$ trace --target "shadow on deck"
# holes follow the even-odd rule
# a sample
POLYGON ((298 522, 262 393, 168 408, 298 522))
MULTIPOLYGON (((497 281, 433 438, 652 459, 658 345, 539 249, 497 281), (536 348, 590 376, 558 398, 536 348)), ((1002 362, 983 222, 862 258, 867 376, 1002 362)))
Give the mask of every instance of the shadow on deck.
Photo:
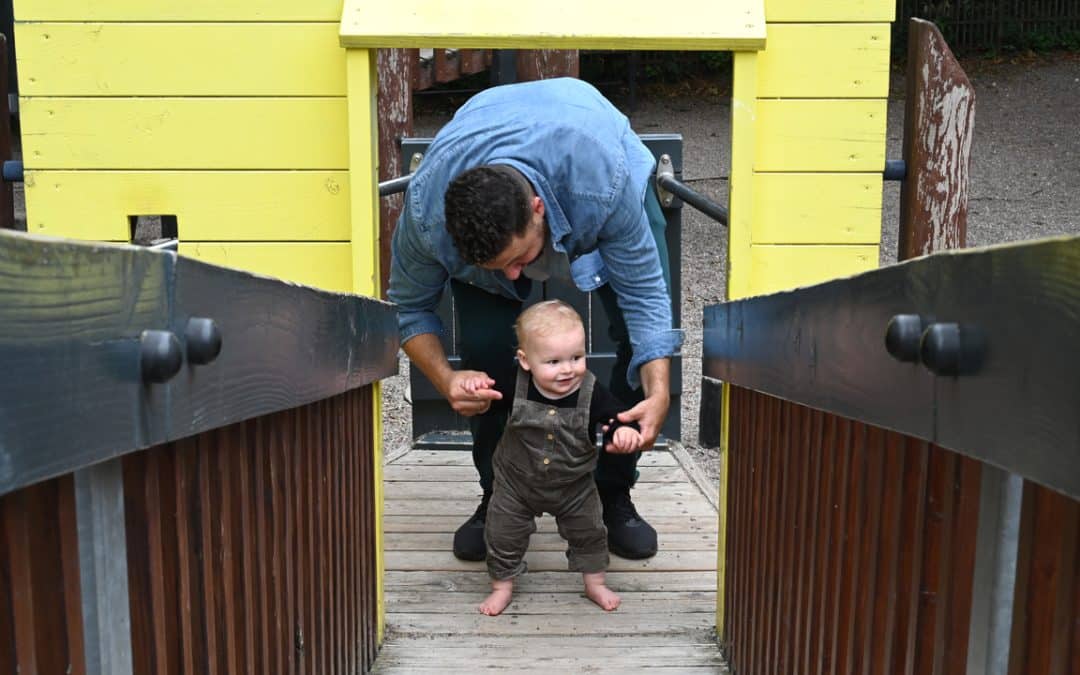
POLYGON ((395 459, 384 468, 387 638, 375 665, 376 673, 470 673, 480 670, 504 670, 514 672, 633 672, 655 669, 670 673, 725 672, 715 637, 717 511, 670 451, 646 452, 639 465, 641 476, 634 493, 635 504, 660 533, 660 553, 649 561, 630 561, 612 555, 608 584, 623 597, 620 609, 606 614, 583 597, 580 575, 566 571, 565 547, 550 516, 542 517, 527 556, 530 572, 516 584, 514 602, 501 617, 485 617, 476 608, 490 588, 484 564, 458 561, 450 551, 453 532, 476 507, 480 494, 469 452, 415 450, 395 459))

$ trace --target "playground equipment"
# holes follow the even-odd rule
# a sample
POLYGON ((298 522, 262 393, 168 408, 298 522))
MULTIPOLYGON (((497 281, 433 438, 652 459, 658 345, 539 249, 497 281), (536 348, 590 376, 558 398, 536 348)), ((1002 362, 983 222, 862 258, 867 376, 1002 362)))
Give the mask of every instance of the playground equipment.
MULTIPOLYGON (((449 13, 440 2, 390 3, 326 0, 305 3, 214 1, 142 3, 125 0, 17 0, 16 11, 28 228, 32 232, 117 242, 131 241, 132 221, 149 214, 175 219, 179 254, 328 289, 377 296, 379 273, 375 50, 379 48, 542 49, 705 49, 734 51, 729 292, 732 299, 784 289, 877 266, 892 3, 880 0, 694 2, 679 12, 663 12, 645 2, 562 3, 507 8, 487 0, 454 5, 449 13)), ((229 590, 207 569, 200 602, 183 615, 177 632, 168 611, 149 624, 133 617, 130 656, 164 671, 181 658, 250 660, 257 644, 278 648, 268 658, 325 671, 312 659, 350 653, 332 615, 319 625, 319 649, 311 648, 311 627, 297 634, 294 621, 261 624, 258 641, 229 609, 229 590)), ((375 422, 358 430, 359 462, 372 469, 359 477, 355 492, 379 509, 379 438, 375 422)), ((94 623, 70 612, 60 619, 72 644, 105 644, 94 623)), ((13 659, 46 651, 45 632, 26 632, 35 619, 21 614, 13 659)), ((236 542, 217 542, 210 533, 203 549, 256 565, 263 558, 236 542)), ((184 566, 158 568, 153 557, 147 582, 184 588, 184 566)), ((266 432, 266 446, 300 451, 295 426, 266 432)), ((378 420, 377 384, 345 406, 378 420)), ((378 515, 371 522, 376 542, 360 559, 365 571, 381 574, 378 515)), ((340 620, 378 640, 383 616, 340 620)), ((192 460, 166 444, 150 452, 167 467, 192 460)), ((182 494, 215 505, 214 482, 198 468, 210 487, 182 494)), ((162 474, 152 469, 137 494, 154 493, 162 474)), ((328 527, 337 511, 328 507, 305 522, 328 527)), ((222 461, 213 447, 195 444, 207 461, 222 461)), ((192 555, 189 538, 176 542, 177 555, 192 555)), ((27 528, 26 512, 13 507, 11 518, 27 528)), ((179 491, 191 473, 171 472, 179 491)), ((351 662, 368 669, 374 650, 351 662)), ((284 596, 284 617, 300 616, 284 596)))

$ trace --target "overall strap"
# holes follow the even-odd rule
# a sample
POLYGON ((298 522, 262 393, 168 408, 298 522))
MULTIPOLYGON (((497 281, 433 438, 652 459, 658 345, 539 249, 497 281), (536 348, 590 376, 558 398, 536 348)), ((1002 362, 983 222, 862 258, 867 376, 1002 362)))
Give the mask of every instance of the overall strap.
POLYGON ((582 384, 579 389, 577 409, 582 410, 588 413, 591 406, 592 393, 596 379, 594 374, 590 371, 586 369, 582 384))
POLYGON ((515 391, 513 407, 517 408, 525 403, 528 397, 529 384, 532 376, 519 365, 517 369, 517 374, 515 386, 515 391))

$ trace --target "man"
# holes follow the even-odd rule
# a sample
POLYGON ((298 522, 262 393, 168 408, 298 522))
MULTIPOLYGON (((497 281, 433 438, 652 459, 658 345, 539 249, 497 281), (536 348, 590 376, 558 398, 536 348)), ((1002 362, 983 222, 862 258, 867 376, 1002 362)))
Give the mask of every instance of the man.
MULTIPOLYGON (((681 332, 672 329, 664 222, 652 180, 655 160, 631 129, 627 119, 589 84, 565 78, 495 87, 474 96, 437 135, 411 181, 393 241, 388 297, 398 305, 401 340, 406 353, 458 413, 469 417, 474 444, 473 455, 484 496, 476 512, 455 534, 454 555, 465 560, 485 559, 483 531, 493 480, 491 458, 509 413, 502 394, 514 383, 514 324, 534 281, 565 277, 583 292, 595 291, 603 303, 618 350, 610 390, 630 406, 618 419, 639 424, 645 449, 654 445, 670 403, 670 358, 682 342, 681 332), (463 370, 453 371, 437 337, 443 328, 434 311, 448 282, 456 303, 463 370), (491 389, 468 390, 463 383, 478 376, 486 377, 491 389)), ((647 558, 657 551, 656 531, 638 514, 630 498, 639 453, 625 455, 602 452, 596 474, 611 551, 626 558, 647 558)))

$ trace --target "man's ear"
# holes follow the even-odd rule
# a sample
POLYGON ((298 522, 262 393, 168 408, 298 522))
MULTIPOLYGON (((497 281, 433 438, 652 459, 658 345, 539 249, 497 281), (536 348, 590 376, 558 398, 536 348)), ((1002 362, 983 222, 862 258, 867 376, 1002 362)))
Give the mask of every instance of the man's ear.
POLYGON ((532 212, 542 218, 545 213, 545 206, 543 200, 539 196, 535 195, 532 197, 531 208, 532 212))
POLYGON ((530 371, 530 367, 526 360, 526 356, 524 351, 519 348, 516 353, 519 364, 526 372, 530 371))

